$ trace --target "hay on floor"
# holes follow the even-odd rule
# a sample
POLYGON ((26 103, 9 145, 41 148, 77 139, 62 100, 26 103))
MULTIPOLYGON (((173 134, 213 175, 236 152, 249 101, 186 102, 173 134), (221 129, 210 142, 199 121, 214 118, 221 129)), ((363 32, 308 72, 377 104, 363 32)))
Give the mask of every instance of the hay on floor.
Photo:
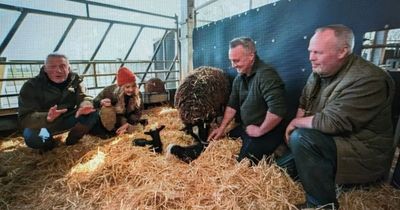
MULTIPOLYGON (((137 132, 104 140, 87 135, 76 145, 67 147, 62 143, 55 150, 42 154, 25 146, 21 137, 9 138, 1 141, 0 152, 1 165, 6 172, 0 179, 0 209, 193 209, 295 209, 294 205, 305 201, 304 194, 300 184, 294 182, 280 169, 263 161, 257 166, 250 167, 248 162, 237 163, 235 157, 240 147, 240 141, 224 139, 210 143, 205 152, 197 159, 188 165, 171 156, 150 152, 147 147, 132 147, 132 139, 137 138, 151 138, 143 133, 143 128, 137 127, 137 132)), ((340 204, 343 209, 397 209, 400 205, 400 192, 384 184, 366 191, 357 190, 340 194, 340 204)), ((145 116, 150 124, 167 125, 161 133, 164 150, 171 143, 186 145, 192 144, 192 138, 178 130, 183 126, 175 109, 163 107, 146 110, 145 116)), ((66 133, 57 137, 64 142, 66 133)))

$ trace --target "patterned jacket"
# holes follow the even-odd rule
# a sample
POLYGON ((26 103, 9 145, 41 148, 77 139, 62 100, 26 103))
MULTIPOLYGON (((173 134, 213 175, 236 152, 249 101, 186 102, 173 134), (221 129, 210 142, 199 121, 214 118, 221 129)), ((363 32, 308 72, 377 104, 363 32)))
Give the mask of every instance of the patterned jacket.
POLYGON ((125 100, 123 90, 115 84, 104 88, 95 98, 93 102, 95 107, 98 108, 100 107, 100 101, 105 98, 109 98, 111 101, 111 103, 115 108, 117 116, 117 125, 115 126, 120 126, 126 123, 128 123, 132 125, 138 123, 139 119, 140 119, 143 106, 141 102, 140 91, 136 94, 129 98, 128 104, 125 104, 125 100))

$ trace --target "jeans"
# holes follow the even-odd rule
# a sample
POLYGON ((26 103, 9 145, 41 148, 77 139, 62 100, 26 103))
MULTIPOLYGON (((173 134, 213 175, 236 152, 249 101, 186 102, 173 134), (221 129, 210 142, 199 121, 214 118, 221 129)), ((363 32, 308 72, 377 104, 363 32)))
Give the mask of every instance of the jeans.
POLYGON ((58 133, 61 131, 69 129, 79 122, 80 123, 87 126, 91 129, 99 123, 99 119, 98 110, 88 115, 81 116, 77 118, 72 115, 65 118, 58 123, 62 123, 61 125, 53 126, 50 128, 43 128, 39 129, 25 128, 23 130, 23 135, 26 145, 31 148, 36 149, 47 150, 51 150, 55 146, 53 138, 54 133, 58 133), (47 131, 49 137, 44 138, 42 134, 47 131), (58 129, 53 128, 58 126, 58 129))
POLYGON ((271 131, 259 137, 250 137, 242 126, 238 126, 231 130, 228 135, 231 137, 236 138, 241 137, 242 141, 242 146, 237 159, 240 163, 240 161, 245 158, 251 159, 252 163, 257 164, 264 156, 268 156, 272 154, 277 147, 283 142, 283 138, 284 126, 281 124, 275 128, 271 131))
POLYGON ((290 136, 289 147, 291 151, 276 161, 279 166, 286 168, 291 176, 294 177, 298 176, 306 192, 307 206, 310 207, 319 207, 332 202, 338 208, 338 202, 336 198, 335 185, 335 178, 337 162, 336 158, 337 154, 336 145, 333 138, 330 136, 313 129, 305 129, 301 128, 293 131, 290 136))
POLYGON ((391 183, 395 188, 400 189, 400 155, 399 155, 396 165, 393 175, 391 183))

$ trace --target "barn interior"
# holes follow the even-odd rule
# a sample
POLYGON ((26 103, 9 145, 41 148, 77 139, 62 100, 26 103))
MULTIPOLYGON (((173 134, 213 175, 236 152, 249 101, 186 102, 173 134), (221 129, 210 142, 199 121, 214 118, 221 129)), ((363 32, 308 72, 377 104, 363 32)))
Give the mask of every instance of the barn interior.
MULTIPOLYGON (((398 209, 400 205, 400 191, 389 184, 399 155, 400 111, 400 16, 396 15, 400 9, 400 4, 395 0, 374 1, 370 0, 340 1, 318 0, 245 0, 240 2, 233 0, 194 0, 108 1, 94 0, 22 1, 0 0, 0 183, 0 209, 298 209, 296 205, 305 201, 305 193, 300 183, 291 179, 287 172, 274 163, 274 156, 263 160, 257 165, 252 165, 248 160, 236 162, 242 140, 225 137, 218 141, 212 141, 198 158, 188 163, 166 152, 170 144, 188 146, 195 141, 192 136, 181 130, 184 126, 175 103, 176 92, 188 76, 201 66, 210 66, 220 69, 229 76, 231 82, 237 73, 228 59, 229 41, 238 36, 251 36, 256 43, 258 56, 276 68, 284 83, 289 111, 287 121, 294 117, 302 89, 311 71, 307 47, 316 27, 337 23, 345 24, 353 29, 355 37, 354 53, 373 63, 388 72, 397 85, 392 110, 396 154, 393 158, 393 166, 384 179, 367 185, 337 186, 337 194, 341 209, 398 209), (26 146, 18 120, 18 96, 23 84, 38 74, 49 52, 62 52, 68 55, 72 71, 82 76, 89 95, 95 96, 104 88, 116 82, 116 71, 124 65, 135 73, 145 109, 142 117, 148 120, 148 125, 137 125, 132 133, 102 139, 86 134, 77 145, 65 146, 65 140, 69 131, 54 136, 60 144, 51 151, 43 153, 26 146), (166 128, 160 132, 162 151, 158 153, 148 147, 134 146, 134 140, 140 138, 152 140, 145 132, 162 125, 166 128), (146 87, 153 78, 161 79, 161 91, 150 90, 146 87)), ((216 127, 219 122, 213 122, 212 127, 216 127)))

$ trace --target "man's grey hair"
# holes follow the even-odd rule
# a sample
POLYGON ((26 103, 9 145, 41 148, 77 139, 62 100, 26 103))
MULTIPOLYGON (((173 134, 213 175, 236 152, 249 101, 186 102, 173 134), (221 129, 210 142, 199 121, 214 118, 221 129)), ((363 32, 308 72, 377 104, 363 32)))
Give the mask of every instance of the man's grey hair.
MULTIPOLYGON (((354 39, 354 34, 352 30, 348 27, 344 25, 340 24, 332 24, 334 25, 329 25, 321 27, 316 29, 315 32, 322 32, 328 29, 333 30, 335 34, 335 35, 341 43, 339 44, 343 44, 348 46, 349 50, 349 54, 353 52, 354 44, 355 40, 354 39)), ((341 47, 343 46, 338 46, 341 47)))
POLYGON ((237 37, 239 38, 234 38, 234 39, 230 41, 230 49, 234 48, 240 45, 249 52, 254 53, 256 53, 256 50, 255 43, 251 38, 247 37, 237 37))
POLYGON ((45 64, 47 64, 50 57, 51 58, 56 57, 60 57, 64 58, 69 64, 69 60, 68 58, 64 53, 58 52, 53 52, 49 54, 48 54, 45 60, 45 64))

